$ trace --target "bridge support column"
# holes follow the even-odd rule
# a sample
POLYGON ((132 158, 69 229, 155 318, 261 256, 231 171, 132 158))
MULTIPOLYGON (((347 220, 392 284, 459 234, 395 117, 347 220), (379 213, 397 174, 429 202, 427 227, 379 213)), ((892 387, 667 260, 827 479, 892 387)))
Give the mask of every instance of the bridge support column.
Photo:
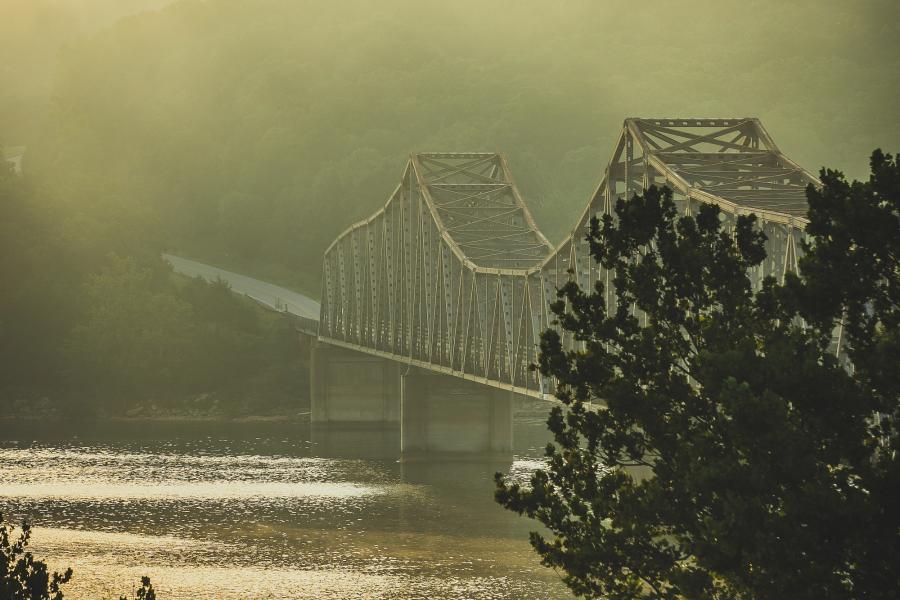
POLYGON ((311 348, 310 365, 310 410, 312 423, 378 423, 398 425, 400 417, 400 396, 398 363, 378 357, 318 342, 311 348))
POLYGON ((507 454, 512 452, 513 413, 513 393, 462 379, 411 367, 401 376, 401 452, 405 455, 428 453, 500 453, 507 454))

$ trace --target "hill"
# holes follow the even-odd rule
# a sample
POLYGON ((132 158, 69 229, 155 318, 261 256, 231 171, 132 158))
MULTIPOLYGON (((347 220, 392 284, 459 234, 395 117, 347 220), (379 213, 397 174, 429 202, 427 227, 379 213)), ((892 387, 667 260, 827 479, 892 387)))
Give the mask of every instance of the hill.
POLYGON ((401 0, 374 4, 357 0, 337 4, 307 1, 182 0, 161 10, 132 17, 70 47, 59 66, 51 114, 42 140, 29 163, 35 175, 69 197, 107 197, 154 212, 167 246, 274 278, 317 294, 321 251, 342 228, 381 205, 398 181, 407 152, 419 150, 504 150, 540 225, 552 240, 564 235, 600 177, 624 116, 760 116, 787 153, 806 166, 843 165, 852 177, 866 174, 863 158, 877 145, 891 146, 900 136, 895 104, 900 82, 897 5, 884 0, 863 3, 777 2, 645 2, 637 5, 585 2, 424 3, 401 0))

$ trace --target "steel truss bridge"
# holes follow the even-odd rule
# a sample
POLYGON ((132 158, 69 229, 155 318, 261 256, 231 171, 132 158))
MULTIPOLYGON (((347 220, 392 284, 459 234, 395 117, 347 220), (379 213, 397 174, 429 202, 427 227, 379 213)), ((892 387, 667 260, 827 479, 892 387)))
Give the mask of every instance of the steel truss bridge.
MULTIPOLYGON (((573 277, 582 287, 612 276, 592 260, 586 239, 592 215, 611 214, 617 199, 639 193, 653 185, 669 185, 679 210, 689 216, 703 203, 718 205, 732 228, 737 215, 756 213, 767 238, 767 260, 750 274, 757 288, 767 275, 779 278, 796 269, 807 214, 806 186, 819 180, 781 152, 758 119, 660 119, 630 118, 625 121, 603 178, 568 237, 555 248, 539 230, 515 184, 504 156, 496 153, 419 153, 411 155, 399 183, 382 208, 370 217, 349 227, 327 249, 324 256, 323 295, 318 335, 319 341, 534 397, 549 398, 554 392, 553 383, 528 368, 537 358, 540 331, 554 326, 550 304, 556 300, 556 289, 573 277)), ((607 284, 607 309, 615 299, 607 284)))

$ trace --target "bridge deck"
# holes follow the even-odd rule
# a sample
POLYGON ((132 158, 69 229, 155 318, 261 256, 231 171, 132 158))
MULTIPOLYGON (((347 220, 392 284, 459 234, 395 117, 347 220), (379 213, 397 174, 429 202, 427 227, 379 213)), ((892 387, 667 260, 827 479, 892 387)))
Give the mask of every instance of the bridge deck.
POLYGON ((302 294, 274 284, 192 260, 164 253, 162 258, 172 265, 175 272, 191 277, 200 277, 211 282, 221 280, 227 283, 233 292, 249 297, 267 308, 293 316, 300 320, 303 330, 315 335, 317 329, 320 311, 320 303, 302 294))

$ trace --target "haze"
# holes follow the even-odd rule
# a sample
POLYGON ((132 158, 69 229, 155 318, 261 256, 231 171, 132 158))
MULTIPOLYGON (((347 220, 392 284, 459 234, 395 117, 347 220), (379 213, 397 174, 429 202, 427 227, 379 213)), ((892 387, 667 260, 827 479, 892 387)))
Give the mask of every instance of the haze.
MULTIPOLYGON (((252 581, 261 596, 294 584, 319 597, 347 597, 364 578, 370 590, 462 598, 500 590, 498 597, 567 597, 559 579, 539 566, 526 543, 529 526, 493 504, 492 465, 401 465, 394 434, 310 434, 310 348, 299 343, 293 306, 314 313, 322 296, 324 251, 344 229, 385 205, 414 152, 502 152, 541 231, 555 244, 570 232, 604 173, 626 117, 759 117, 786 155, 815 174, 825 166, 865 180, 873 148, 896 151, 900 133, 900 4, 894 0, 648 0, 642 1, 422 0, 0 0, 0 150, 0 251, 0 510, 9 518, 31 517, 47 531, 34 539, 54 566, 75 565, 74 598, 122 589, 147 572, 174 598, 205 588, 211 597, 250 593, 235 582, 252 581), (165 554, 169 534, 188 567, 165 554)), ((541 463, 546 405, 529 404, 516 410, 516 455, 501 467, 521 474, 541 463)))

